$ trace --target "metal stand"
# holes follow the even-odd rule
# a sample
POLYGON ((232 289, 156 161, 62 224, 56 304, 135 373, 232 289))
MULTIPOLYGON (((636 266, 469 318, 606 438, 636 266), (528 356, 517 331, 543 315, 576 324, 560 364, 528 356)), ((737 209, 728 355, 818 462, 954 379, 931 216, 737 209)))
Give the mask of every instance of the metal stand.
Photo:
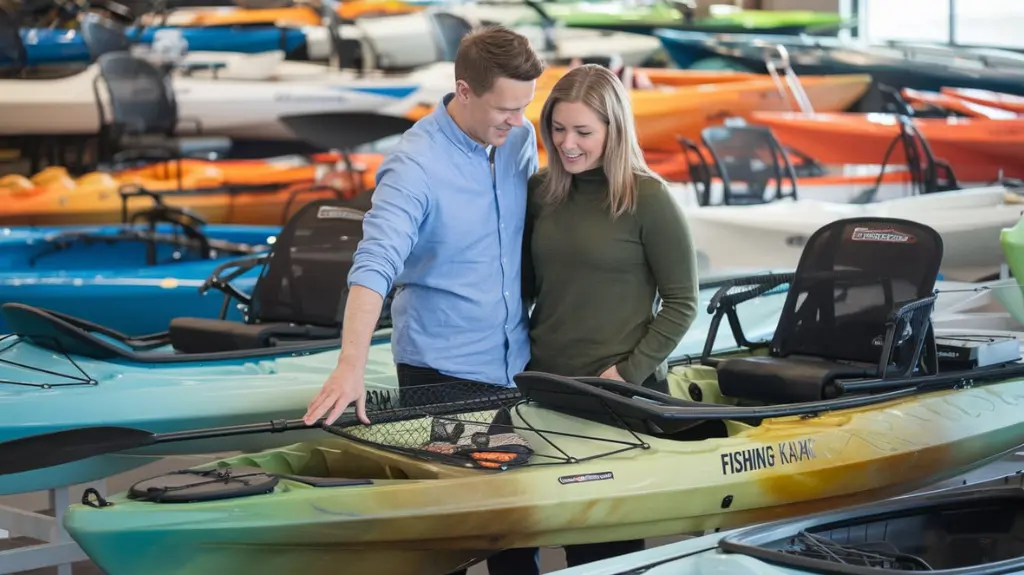
MULTIPOLYGON (((89 559, 63 528, 62 523, 64 512, 71 503, 70 499, 69 486, 49 490, 49 508, 54 510, 55 517, 41 513, 19 509, 8 506, 0 506, 0 534, 6 530, 8 538, 23 536, 42 541, 44 543, 0 551, 0 574, 10 574, 48 567, 57 567, 57 575, 72 575, 72 563, 89 559)), ((100 480, 83 485, 96 489, 101 495, 106 496, 106 480, 100 480)))

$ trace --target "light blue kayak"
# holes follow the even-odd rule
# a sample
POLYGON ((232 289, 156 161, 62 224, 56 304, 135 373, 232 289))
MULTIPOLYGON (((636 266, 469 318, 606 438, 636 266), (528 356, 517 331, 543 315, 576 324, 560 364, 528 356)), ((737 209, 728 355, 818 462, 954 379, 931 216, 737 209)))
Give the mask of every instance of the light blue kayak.
POLYGON ((1024 475, 1017 473, 959 486, 923 491, 877 502, 711 534, 576 567, 554 571, 550 575, 718 575, 731 574, 772 575, 861 575, 929 572, 965 575, 1024 574, 1024 548, 1015 527, 1024 519, 1024 475))
MULTIPOLYGON (((146 27, 136 41, 141 44, 150 44, 156 32, 163 29, 180 30, 191 51, 237 52, 250 54, 281 50, 287 55, 294 54, 306 46, 306 34, 300 29, 269 26, 219 27, 146 27)), ((78 30, 68 30, 29 28, 20 30, 20 35, 26 50, 27 64, 31 66, 42 65, 85 63, 90 62, 90 54, 84 39, 78 30)), ((11 59, 0 52, 0 68, 11 64, 11 59)), ((133 27, 126 29, 126 35, 134 41, 137 30, 133 27)))
MULTIPOLYGON (((281 228, 277 226, 205 225, 193 227, 212 247, 206 251, 163 222, 155 230, 157 235, 150 235, 142 225, 129 227, 120 225, 0 228, 0 304, 16 302, 65 313, 129 335, 140 335, 166 330, 172 319, 179 316, 215 318, 220 316, 224 302, 223 295, 215 292, 202 295, 199 289, 215 269, 229 261, 268 250, 281 228)), ((244 294, 251 292, 258 272, 251 270, 233 281, 244 294)), ((227 319, 242 319, 236 305, 226 308, 227 319)), ((0 334, 8 333, 9 327, 0 315, 0 334)))

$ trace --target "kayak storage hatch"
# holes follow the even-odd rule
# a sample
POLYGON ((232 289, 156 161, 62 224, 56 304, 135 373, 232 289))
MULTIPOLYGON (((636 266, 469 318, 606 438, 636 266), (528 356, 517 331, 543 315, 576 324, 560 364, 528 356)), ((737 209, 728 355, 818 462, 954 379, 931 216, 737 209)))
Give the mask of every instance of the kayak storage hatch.
MULTIPOLYGON (((826 224, 809 239, 796 272, 726 280, 707 308, 712 317, 704 354, 672 365, 667 393, 598 378, 523 372, 516 377, 516 390, 458 382, 400 390, 391 405, 370 409, 371 426, 345 414, 315 439, 226 459, 139 483, 132 491, 104 498, 92 494, 65 514, 65 527, 91 558, 107 575, 237 572, 268 575, 286 569, 311 574, 336 573, 340 564, 352 571, 442 575, 506 548, 611 541, 738 526, 906 493, 977 467, 1019 445, 1024 437, 1019 405, 1024 394, 1024 367, 1016 334, 937 330, 931 325, 935 281, 944 249, 935 229, 905 219, 850 218, 826 224), (789 284, 781 317, 771 342, 748 342, 736 314, 737 306, 789 284), (741 350, 712 353, 721 320, 726 319, 741 350)), ((140 437, 145 444, 177 440, 136 429, 72 430, 49 439, 52 451, 44 457, 40 442, 0 444, 0 467, 33 467, 32 458, 73 457, 75 449, 124 450, 116 437, 140 437)), ((236 433, 228 428, 205 431, 218 438, 236 433)))

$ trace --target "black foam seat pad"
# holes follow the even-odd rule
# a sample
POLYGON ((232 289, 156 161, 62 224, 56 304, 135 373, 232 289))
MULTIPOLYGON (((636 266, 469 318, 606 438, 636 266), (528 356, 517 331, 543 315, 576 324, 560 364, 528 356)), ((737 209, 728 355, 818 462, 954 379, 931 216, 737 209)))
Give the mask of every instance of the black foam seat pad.
POLYGON ((830 388, 835 379, 848 378, 871 377, 878 367, 872 365, 835 361, 821 358, 804 356, 772 357, 753 356, 723 360, 716 368, 719 386, 722 393, 731 397, 750 399, 772 403, 793 403, 817 401, 834 397, 830 388))

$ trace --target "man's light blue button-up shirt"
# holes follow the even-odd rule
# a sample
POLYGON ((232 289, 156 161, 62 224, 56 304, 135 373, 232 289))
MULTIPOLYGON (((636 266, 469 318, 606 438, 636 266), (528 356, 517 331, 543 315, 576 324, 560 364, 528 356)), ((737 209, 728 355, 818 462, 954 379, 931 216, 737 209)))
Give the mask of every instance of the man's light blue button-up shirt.
POLYGON ((394 284, 396 291, 392 306, 392 345, 395 362, 432 368, 452 377, 513 386, 512 376, 524 369, 529 359, 528 323, 521 295, 521 254, 528 178, 538 169, 537 137, 530 121, 511 130, 505 143, 496 149, 493 180, 487 147, 475 142, 459 128, 446 110, 451 94, 444 97, 434 111, 408 130, 379 167, 372 205, 363 222, 363 237, 356 251, 348 285, 361 285, 385 296, 394 284))

